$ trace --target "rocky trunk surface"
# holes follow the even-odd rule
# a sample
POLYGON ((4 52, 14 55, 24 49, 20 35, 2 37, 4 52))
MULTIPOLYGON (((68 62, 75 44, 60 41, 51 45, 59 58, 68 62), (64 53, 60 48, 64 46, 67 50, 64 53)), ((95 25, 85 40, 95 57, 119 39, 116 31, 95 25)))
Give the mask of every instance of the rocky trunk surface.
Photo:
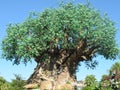
POLYGON ((73 83, 76 82, 76 72, 77 66, 79 62, 77 53, 73 51, 63 50, 60 51, 60 52, 56 54, 57 53, 51 54, 49 56, 47 60, 46 58, 46 60, 42 62, 40 58, 39 60, 39 56, 38 58, 37 56, 35 60, 37 60, 37 65, 34 72, 28 80, 28 84, 33 83, 37 83, 39 85, 40 89, 41 90, 47 89, 54 90, 59 90, 63 89, 74 90, 73 87, 74 87, 73 83))
POLYGON ((57 65, 53 64, 47 65, 38 63, 37 67, 35 68, 34 72, 28 80, 27 83, 29 84, 33 83, 37 83, 39 85, 40 89, 41 90, 47 89, 48 90, 58 90, 62 89, 75 90, 73 89, 74 87, 73 83, 76 82, 76 78, 75 74, 71 75, 68 67, 65 65, 58 67, 57 65), (51 67, 54 67, 54 69, 49 68, 51 67), (56 68, 57 67, 59 68, 56 68))

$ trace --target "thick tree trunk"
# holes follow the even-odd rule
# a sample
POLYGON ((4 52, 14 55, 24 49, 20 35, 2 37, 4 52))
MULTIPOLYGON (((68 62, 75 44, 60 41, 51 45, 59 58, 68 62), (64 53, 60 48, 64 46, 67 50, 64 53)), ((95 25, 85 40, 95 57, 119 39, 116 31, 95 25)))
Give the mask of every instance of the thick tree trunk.
POLYGON ((45 90, 43 89, 52 90, 60 90, 64 89, 73 90, 74 84, 76 81, 76 72, 77 66, 78 66, 80 61, 89 60, 91 60, 92 57, 98 47, 94 46, 90 48, 87 47, 85 42, 80 41, 80 45, 75 49, 72 50, 72 49, 65 50, 65 49, 58 50, 54 49, 43 53, 40 57, 35 57, 35 61, 37 62, 37 65, 34 72, 28 80, 28 83, 36 83, 40 86, 40 90, 45 90), (43 61, 41 61, 43 56, 45 53, 49 54, 48 55, 47 59, 43 61))
POLYGON ((35 57, 35 61, 37 62, 37 65, 34 72, 28 80, 28 83, 38 83, 39 86, 40 84, 40 90, 48 89, 53 90, 63 90, 61 89, 75 90, 73 89, 74 85, 74 82, 76 82, 76 72, 77 66, 78 66, 80 61, 84 61, 91 60, 91 59, 93 55, 96 51, 99 46, 88 47, 85 40, 81 40, 78 46, 74 49, 58 49, 56 48, 48 50, 40 55, 40 57, 35 57), (48 58, 44 60, 43 57, 45 57, 48 58), (47 57, 46 56, 47 53, 47 57))
POLYGON ((59 64, 54 62, 50 62, 49 64, 43 63, 38 63, 38 64, 35 69, 34 72, 28 80, 27 82, 28 84, 32 83, 36 83, 40 86, 40 90, 45 90, 43 89, 52 90, 59 90, 63 89, 74 90, 73 87, 74 89, 74 85, 72 85, 76 82, 76 78, 75 71, 76 70, 75 66, 73 66, 74 63, 69 61, 68 62, 63 64, 59 64))

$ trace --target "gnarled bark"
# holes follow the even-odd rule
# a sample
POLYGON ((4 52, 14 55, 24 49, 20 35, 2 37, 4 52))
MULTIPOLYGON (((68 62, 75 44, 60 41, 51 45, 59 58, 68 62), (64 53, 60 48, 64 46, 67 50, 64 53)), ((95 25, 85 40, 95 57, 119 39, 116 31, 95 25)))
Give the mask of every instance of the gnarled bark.
POLYGON ((47 89, 51 89, 53 90, 60 87, 63 88, 61 87, 65 88, 65 85, 67 88, 66 84, 67 85, 69 86, 67 87, 72 87, 72 89, 71 88, 68 90, 72 90, 73 88, 74 87, 73 83, 76 82, 76 73, 77 65, 78 65, 80 61, 88 60, 92 58, 92 56, 96 51, 98 48, 98 46, 94 46, 89 48, 87 44, 86 45, 85 41, 81 40, 79 44, 76 48, 77 49, 70 49, 68 50, 62 49, 56 52, 55 49, 54 49, 51 54, 48 49, 47 54, 49 51, 48 57, 44 62, 40 59, 44 53, 46 53, 45 51, 41 56, 41 57, 36 57, 35 60, 37 61, 37 65, 34 72, 28 80, 28 83, 38 83, 38 85, 40 85, 41 90, 47 89))
POLYGON ((52 63, 48 65, 44 64, 38 63, 37 67, 36 67, 34 72, 28 80, 28 83, 38 83, 36 84, 40 85, 41 90, 47 89, 54 90, 56 88, 63 86, 68 83, 71 85, 72 85, 72 83, 76 81, 76 77, 75 74, 71 75, 69 69, 67 65, 59 66, 59 65, 58 63, 54 64, 52 64, 52 63), (52 67, 54 68, 49 68, 52 67))

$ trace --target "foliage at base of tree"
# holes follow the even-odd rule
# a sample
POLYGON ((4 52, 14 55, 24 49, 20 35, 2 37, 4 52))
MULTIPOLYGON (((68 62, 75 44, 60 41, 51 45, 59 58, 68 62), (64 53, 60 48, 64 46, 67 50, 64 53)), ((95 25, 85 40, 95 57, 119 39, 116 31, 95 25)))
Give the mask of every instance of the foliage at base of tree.
POLYGON ((9 90, 24 90, 24 87, 23 87, 25 84, 26 83, 24 79, 23 81, 20 75, 15 75, 15 80, 14 78, 10 84, 10 86, 9 90))
POLYGON ((98 87, 98 83, 94 75, 89 75, 87 76, 86 76, 85 80, 85 84, 86 86, 82 89, 85 90, 98 90, 97 85, 98 87))
POLYGON ((111 88, 118 88, 118 90, 120 90, 120 83, 119 85, 120 81, 120 63, 118 62, 116 62, 116 63, 112 65, 110 69, 108 70, 108 74, 102 76, 102 78, 100 82, 101 86, 101 90, 114 90, 111 88), (106 87, 103 86, 106 85, 106 87), (105 89, 106 88, 108 89, 105 89))
POLYGON ((0 90, 8 90, 9 85, 7 81, 2 77, 0 75, 0 90))
POLYGON ((0 90, 25 90, 24 87, 26 83, 26 81, 22 79, 20 75, 15 75, 15 80, 14 78, 11 82, 7 82, 3 77, 0 77, 0 90))

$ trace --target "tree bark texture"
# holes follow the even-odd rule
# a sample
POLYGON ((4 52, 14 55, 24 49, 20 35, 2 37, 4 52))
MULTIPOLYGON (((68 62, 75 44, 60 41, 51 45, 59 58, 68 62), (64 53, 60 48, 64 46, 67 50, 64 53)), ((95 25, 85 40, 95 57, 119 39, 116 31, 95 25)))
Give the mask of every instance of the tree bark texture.
POLYGON ((98 47, 99 46, 88 47, 88 45, 82 39, 79 43, 79 45, 74 49, 64 49, 58 50, 54 49, 52 50, 48 50, 48 51, 43 53, 44 56, 44 53, 48 53, 49 51, 48 57, 45 61, 43 61, 41 60, 42 54, 41 57, 35 57, 35 61, 37 62, 37 65, 34 71, 34 72, 27 81, 28 85, 30 83, 38 83, 39 87, 40 85, 40 90, 48 89, 49 90, 59 90, 64 89, 73 90, 74 86, 73 83, 76 82, 76 74, 77 66, 78 66, 80 61, 91 60, 91 59, 93 55, 96 51, 98 47))
POLYGON ((65 87, 69 88, 73 88, 72 85, 72 83, 76 81, 76 67, 77 63, 74 61, 70 59, 69 55, 65 55, 67 54, 63 51, 62 53, 63 55, 59 58, 50 58, 44 62, 39 62, 36 67, 33 74, 30 77, 27 82, 28 83, 38 83, 40 86, 40 88, 44 88, 43 87, 45 88, 42 90, 46 89, 55 90, 55 88, 62 88, 60 87, 67 88, 65 87))

